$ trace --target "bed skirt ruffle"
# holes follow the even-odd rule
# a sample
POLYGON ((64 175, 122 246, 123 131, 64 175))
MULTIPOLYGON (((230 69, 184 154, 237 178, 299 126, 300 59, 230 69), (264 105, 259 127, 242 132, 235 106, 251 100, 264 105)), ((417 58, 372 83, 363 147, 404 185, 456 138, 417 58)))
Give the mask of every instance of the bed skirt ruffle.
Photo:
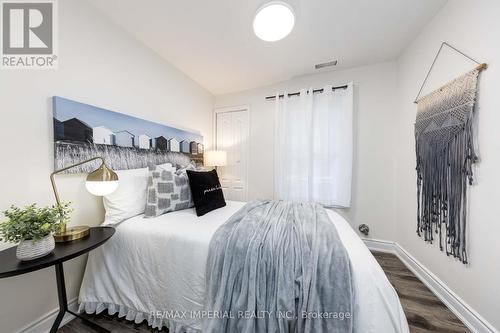
POLYGON ((154 316, 149 313, 142 312, 138 310, 130 308, 126 306, 112 303, 96 302, 80 302, 78 312, 80 313, 84 312, 88 314, 99 314, 107 309, 107 313, 110 315, 116 315, 120 318, 124 318, 129 321, 139 324, 146 320, 150 327, 160 330, 164 327, 168 328, 170 333, 199 333, 202 331, 187 326, 183 324, 170 319, 154 316))

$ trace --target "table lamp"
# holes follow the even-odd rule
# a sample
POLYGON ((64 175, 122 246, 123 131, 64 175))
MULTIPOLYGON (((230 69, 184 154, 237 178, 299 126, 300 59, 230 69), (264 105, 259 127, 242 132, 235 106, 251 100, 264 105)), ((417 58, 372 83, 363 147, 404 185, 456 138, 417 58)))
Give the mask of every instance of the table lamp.
POLYGON ((211 166, 215 167, 216 170, 218 166, 226 166, 227 164, 227 153, 226 151, 218 150, 213 150, 209 151, 205 151, 204 154, 204 165, 207 166, 211 166))
MULTIPOLYGON (((88 192, 96 196, 102 196, 107 195, 113 192, 118 188, 119 182, 117 174, 105 165, 105 160, 101 157, 95 157, 90 159, 74 164, 53 172, 50 177, 52 186, 57 204, 60 205, 60 200, 55 181, 55 175, 63 172, 75 167, 97 160, 101 160, 102 162, 99 168, 88 174, 85 185, 88 192)), ((88 235, 91 227, 85 226, 79 226, 67 227, 63 224, 60 231, 54 235, 55 242, 66 242, 82 238, 88 235)))

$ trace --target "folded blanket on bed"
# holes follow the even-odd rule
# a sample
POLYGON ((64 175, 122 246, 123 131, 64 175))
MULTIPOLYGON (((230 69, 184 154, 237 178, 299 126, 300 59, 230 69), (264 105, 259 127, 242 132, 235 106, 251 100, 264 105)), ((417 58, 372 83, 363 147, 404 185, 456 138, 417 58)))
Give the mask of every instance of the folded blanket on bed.
POLYGON ((330 332, 350 333, 352 329, 353 290, 349 257, 339 238, 336 228, 321 205, 310 203, 295 203, 279 201, 257 201, 248 203, 217 230, 211 241, 206 269, 206 293, 205 306, 207 311, 203 332, 229 333, 238 332, 330 332))

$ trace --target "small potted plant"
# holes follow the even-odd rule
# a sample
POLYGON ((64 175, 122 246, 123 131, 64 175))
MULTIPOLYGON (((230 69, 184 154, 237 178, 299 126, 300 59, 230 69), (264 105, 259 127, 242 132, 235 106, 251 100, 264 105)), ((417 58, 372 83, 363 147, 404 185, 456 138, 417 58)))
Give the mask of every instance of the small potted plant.
POLYGON ((33 204, 27 206, 22 209, 12 205, 10 209, 3 212, 5 216, 8 220, 0 224, 0 240, 15 243, 19 243, 16 250, 16 255, 18 259, 23 261, 30 260, 42 257, 52 252, 55 247, 53 234, 61 229, 62 225, 67 223, 69 219, 69 215, 72 211, 69 207, 71 203, 61 203, 63 204, 40 208, 33 204))

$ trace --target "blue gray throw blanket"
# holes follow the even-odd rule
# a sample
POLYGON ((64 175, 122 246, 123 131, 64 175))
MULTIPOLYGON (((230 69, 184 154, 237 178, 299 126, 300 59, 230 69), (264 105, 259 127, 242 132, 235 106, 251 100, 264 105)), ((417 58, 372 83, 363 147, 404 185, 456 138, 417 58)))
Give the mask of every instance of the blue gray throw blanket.
POLYGON ((276 201, 255 201, 247 204, 217 230, 211 241, 207 263, 206 287, 207 291, 205 305, 207 312, 203 332, 214 333, 256 332, 261 333, 281 332, 314 333, 318 332, 339 333, 353 332, 353 321, 352 317, 353 299, 350 260, 334 226, 323 207, 317 204, 276 201))

